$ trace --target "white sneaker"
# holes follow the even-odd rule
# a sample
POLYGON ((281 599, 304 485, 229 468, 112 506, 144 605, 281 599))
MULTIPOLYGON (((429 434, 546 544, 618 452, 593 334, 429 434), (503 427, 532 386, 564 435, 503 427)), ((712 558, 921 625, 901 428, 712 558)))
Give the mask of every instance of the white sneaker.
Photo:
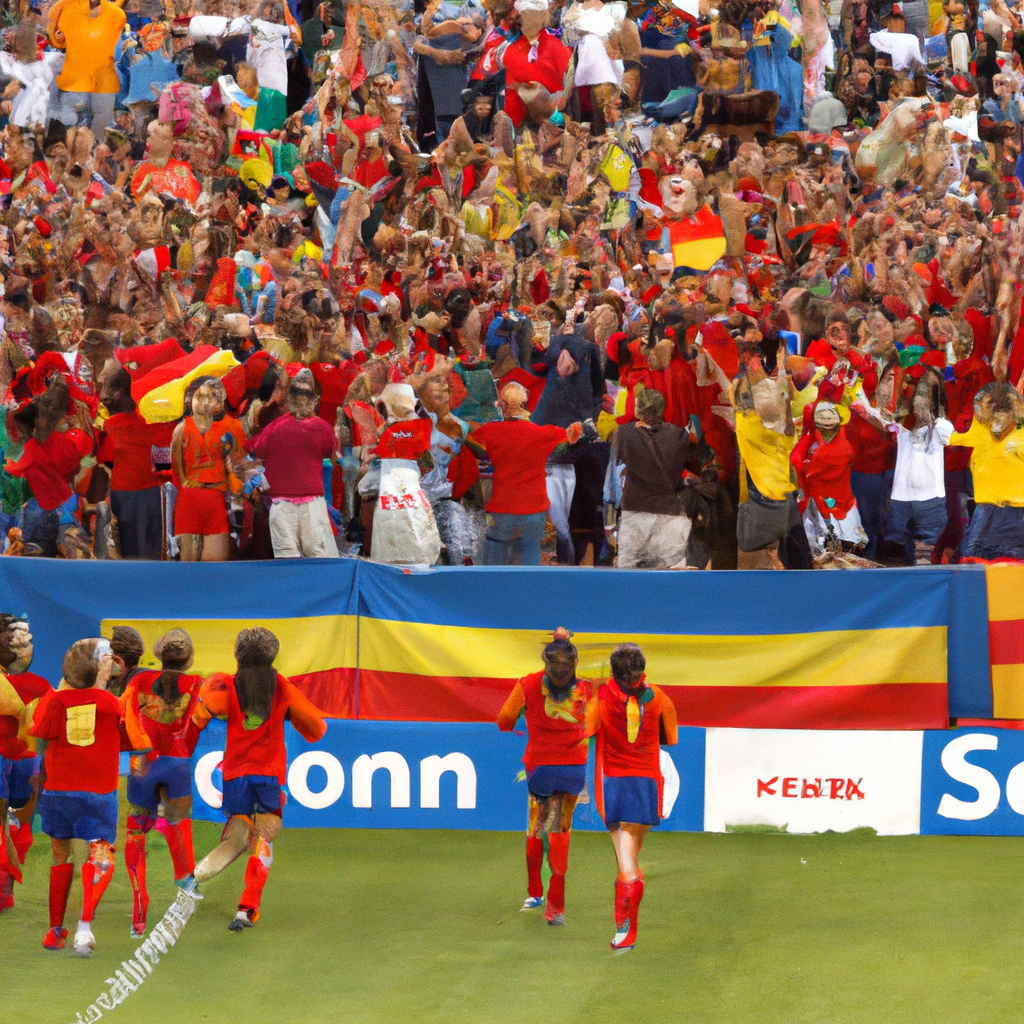
POLYGON ((96 942, 90 923, 79 921, 73 943, 74 954, 80 957, 91 957, 95 948, 96 942))

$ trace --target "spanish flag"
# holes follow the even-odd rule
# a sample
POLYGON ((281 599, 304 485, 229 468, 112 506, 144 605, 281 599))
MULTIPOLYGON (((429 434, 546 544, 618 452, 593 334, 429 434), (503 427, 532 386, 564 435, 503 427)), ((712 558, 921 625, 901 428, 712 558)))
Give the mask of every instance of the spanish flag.
POLYGON ((670 249, 675 267, 686 267, 706 273, 725 253, 727 248, 723 222, 706 203, 694 217, 667 221, 665 225, 666 248, 670 249))

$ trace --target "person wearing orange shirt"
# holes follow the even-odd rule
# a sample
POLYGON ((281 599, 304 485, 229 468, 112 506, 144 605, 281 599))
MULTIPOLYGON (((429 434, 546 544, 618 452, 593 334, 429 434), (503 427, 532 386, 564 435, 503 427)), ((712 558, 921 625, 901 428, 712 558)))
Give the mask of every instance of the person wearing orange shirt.
POLYGON ((526 843, 528 895, 521 910, 530 910, 545 904, 541 872, 546 834, 548 842, 548 859, 552 874, 549 882, 545 917, 550 925, 564 925, 565 880, 573 815, 579 794, 584 790, 588 743, 585 737, 587 710, 593 700, 591 681, 577 678, 578 654, 567 629, 559 628, 543 651, 544 670, 524 676, 517 683, 498 716, 497 725, 504 731, 511 731, 524 713, 529 738, 524 758, 528 787, 529 819, 526 843))
POLYGON ((48 16, 47 31, 51 45, 66 52, 63 68, 56 81, 60 92, 60 102, 56 113, 61 122, 69 126, 80 125, 101 129, 112 125, 115 102, 120 86, 115 64, 115 50, 127 20, 119 5, 108 0, 60 0, 51 9, 48 16))
POLYGON ((105 638, 90 638, 77 641, 64 655, 62 688, 43 695, 35 711, 31 731, 44 758, 41 773, 43 792, 38 804, 43 831, 50 836, 52 852, 49 899, 50 927, 42 943, 48 951, 65 948, 67 936, 64 920, 74 869, 71 859, 71 842, 73 838, 89 843, 89 857, 82 867, 83 905, 73 944, 76 956, 91 957, 96 943, 92 928, 95 911, 113 876, 117 826, 121 707, 118 699, 104 689, 108 678, 124 669, 105 638))
POLYGON ((147 752, 133 754, 127 786, 128 809, 125 862, 133 894, 132 937, 144 936, 149 901, 146 883, 146 835, 156 827, 158 816, 167 822, 162 832, 168 844, 176 885, 191 875, 195 867, 191 820, 192 794, 191 757, 199 737, 199 730, 192 721, 202 683, 200 675, 186 674, 194 657, 193 641, 185 630, 172 629, 158 639, 152 653, 161 661, 162 671, 146 670, 134 674, 121 699, 129 736, 145 735, 147 752))
POLYGON ((272 667, 280 646, 274 634, 261 626, 239 632, 234 646, 238 669, 234 676, 217 673, 204 682, 191 721, 201 730, 215 717, 228 720, 222 771, 223 779, 222 812, 228 819, 220 844, 197 865, 193 874, 180 883, 180 888, 200 899, 197 885, 211 880, 248 849, 250 853, 245 873, 245 886, 235 917, 228 926, 232 932, 251 927, 259 918, 261 897, 273 859, 273 842, 282 827, 283 791, 287 768, 284 727, 286 717, 306 741, 317 742, 327 730, 322 714, 293 685, 272 667))
POLYGON ((244 456, 245 434, 238 420, 225 414, 226 388, 216 377, 201 377, 192 382, 186 395, 186 409, 191 398, 191 413, 175 427, 171 442, 171 458, 178 490, 175 511, 175 534, 180 537, 182 561, 227 561, 229 550, 229 530, 226 501, 228 492, 239 494, 243 485, 231 469, 232 459, 244 456))
POLYGON ((644 893, 644 878, 639 865, 639 856, 647 831, 661 820, 663 780, 660 765, 660 745, 673 746, 677 741, 677 721, 674 706, 661 689, 646 682, 646 660, 638 644, 628 643, 615 647, 609 659, 613 678, 599 688, 594 726, 596 731, 595 794, 598 808, 610 832, 618 867, 615 889, 615 911, 616 933, 610 944, 614 952, 631 950, 636 942, 638 909, 644 893))

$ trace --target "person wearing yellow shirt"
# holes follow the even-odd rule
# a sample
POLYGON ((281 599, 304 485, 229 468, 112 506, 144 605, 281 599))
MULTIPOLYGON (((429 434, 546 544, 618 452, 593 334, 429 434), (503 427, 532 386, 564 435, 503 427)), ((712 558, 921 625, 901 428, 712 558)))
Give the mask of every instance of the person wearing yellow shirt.
POLYGON ((57 81, 60 97, 56 115, 63 124, 106 128, 112 124, 116 96, 120 87, 114 59, 115 49, 127 20, 122 8, 109 0, 59 0, 48 13, 47 32, 52 46, 65 51, 65 63, 57 81))
POLYGON ((1024 398, 1008 382, 989 383, 979 391, 974 401, 974 418, 968 431, 952 433, 948 444, 973 448, 970 462, 976 506, 961 547, 961 559, 988 561, 999 559, 1024 559, 1024 421, 1024 398))

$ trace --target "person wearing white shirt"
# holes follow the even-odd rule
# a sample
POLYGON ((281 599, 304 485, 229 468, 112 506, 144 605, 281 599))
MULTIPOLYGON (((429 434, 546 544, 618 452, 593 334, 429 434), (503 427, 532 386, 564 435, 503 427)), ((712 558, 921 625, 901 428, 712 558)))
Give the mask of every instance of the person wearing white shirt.
POLYGON ((954 431, 952 423, 943 416, 941 379, 934 370, 928 370, 919 380, 913 399, 911 416, 906 419, 907 425, 895 422, 887 428, 896 434, 897 454, 891 497, 884 528, 884 538, 888 544, 901 547, 905 555, 904 564, 930 564, 931 551, 947 524, 944 472, 944 449, 954 431))

